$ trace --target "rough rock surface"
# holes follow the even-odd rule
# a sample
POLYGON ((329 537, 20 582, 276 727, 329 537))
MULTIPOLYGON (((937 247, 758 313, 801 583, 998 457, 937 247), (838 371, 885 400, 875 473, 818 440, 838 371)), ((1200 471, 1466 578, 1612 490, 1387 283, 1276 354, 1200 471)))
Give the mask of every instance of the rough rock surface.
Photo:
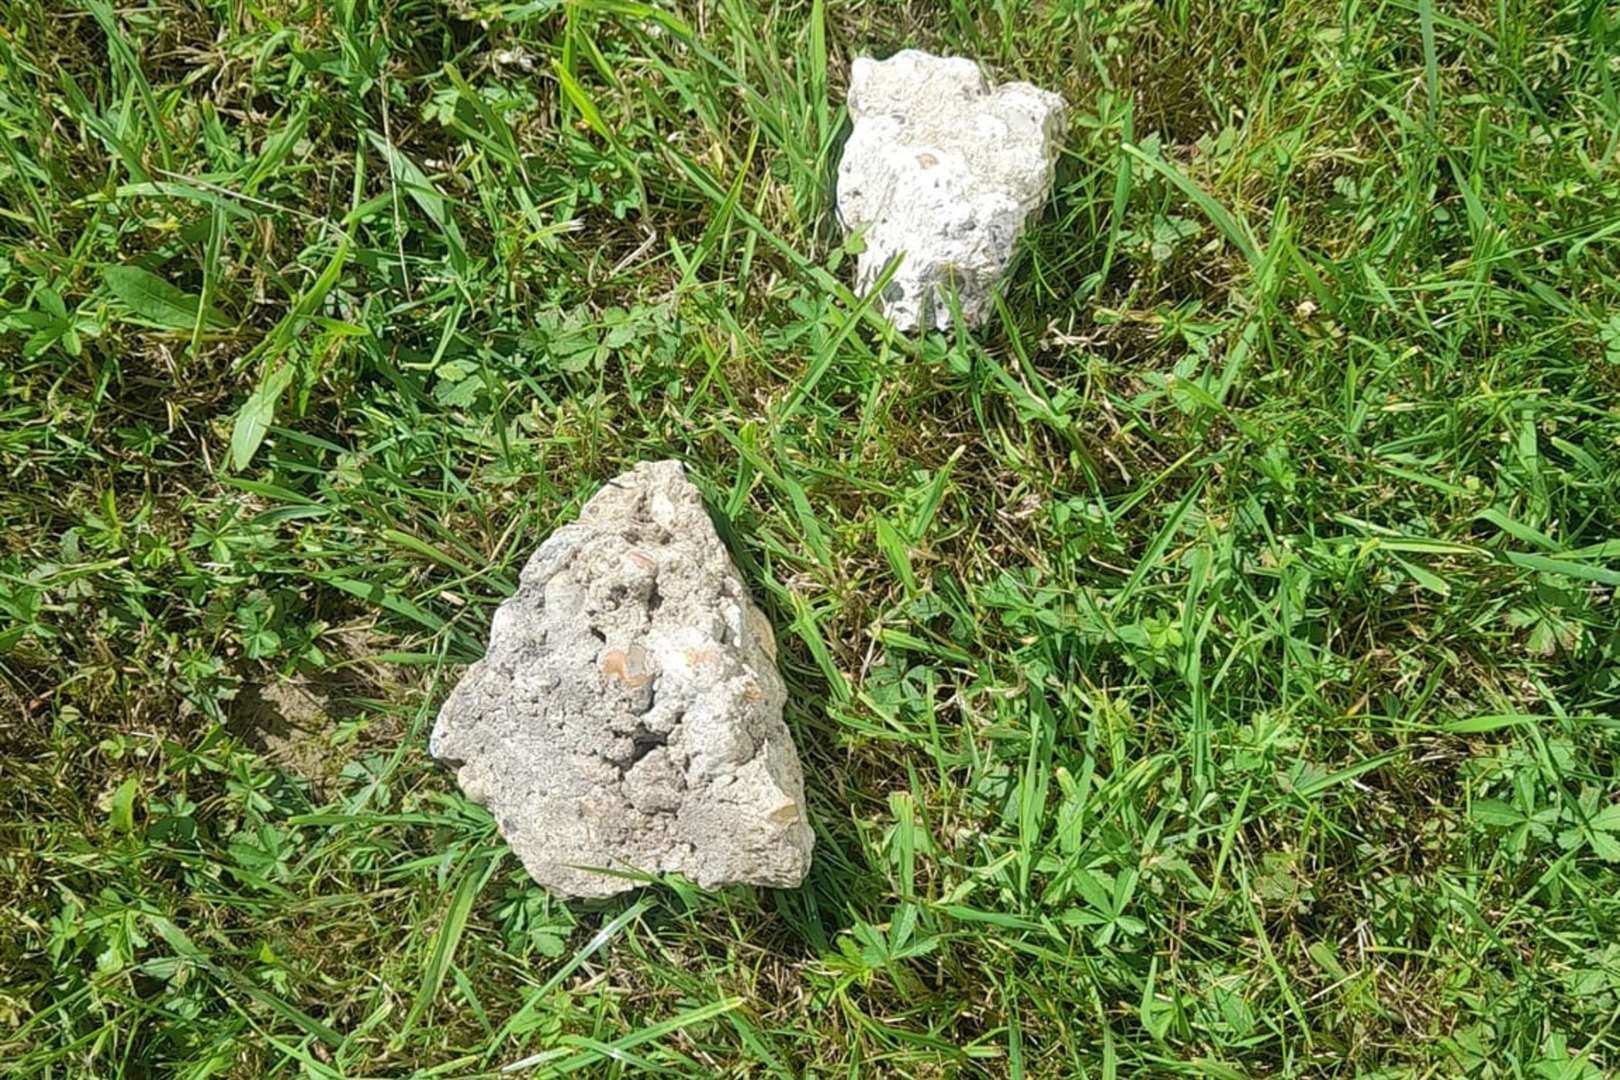
POLYGON ((885 315, 901 330, 948 327, 951 316, 945 290, 954 281, 964 317, 971 326, 988 310, 993 288, 1010 263, 1025 220, 1043 205, 1050 190, 1064 108, 1062 97, 1020 81, 990 88, 974 61, 907 49, 886 60, 856 59, 852 65, 848 104, 854 125, 839 166, 837 200, 845 229, 865 228, 865 249, 857 259, 857 286, 869 290, 893 256, 904 251, 905 259, 879 300, 885 315))
POLYGON ((706 887, 742 882, 783 887, 799 885, 809 865, 814 837, 805 817, 802 769, 781 713, 785 697, 770 622, 752 601, 680 462, 643 463, 609 483, 585 505, 577 522, 558 529, 533 555, 521 574, 519 591, 495 612, 486 658, 471 667, 442 708, 431 737, 431 754, 455 765, 463 791, 489 808, 534 880, 565 896, 611 896, 637 883, 580 867, 682 873, 706 887))

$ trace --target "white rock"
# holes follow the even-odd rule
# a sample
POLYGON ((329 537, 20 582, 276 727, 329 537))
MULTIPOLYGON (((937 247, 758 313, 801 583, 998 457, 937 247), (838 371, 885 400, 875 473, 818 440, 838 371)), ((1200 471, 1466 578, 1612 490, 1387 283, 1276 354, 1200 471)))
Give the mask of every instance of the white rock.
POLYGON ((1026 219, 1041 208, 1049 194, 1065 105, 1062 97, 1021 81, 990 87, 972 60, 907 49, 886 60, 856 59, 852 66, 848 105, 854 124, 839 167, 837 199, 843 226, 851 231, 864 227, 865 249, 857 260, 857 288, 870 289, 892 257, 901 252, 906 258, 878 301, 884 313, 899 329, 947 328, 951 317, 945 290, 954 283, 967 324, 978 323, 989 307, 994 288, 1010 262, 1026 219))
POLYGON ((564 896, 608 896, 634 887, 636 882, 592 871, 590 867, 651 872, 679 871, 706 887, 743 882, 783 887, 799 885, 809 865, 814 838, 806 817, 801 764, 782 716, 785 695, 771 625, 750 596, 678 461, 641 464, 610 482, 585 505, 577 522, 559 529, 530 557, 517 592, 496 609, 486 658, 471 667, 440 710, 429 747, 434 756, 452 763, 465 794, 490 808, 502 833, 534 879, 564 896))

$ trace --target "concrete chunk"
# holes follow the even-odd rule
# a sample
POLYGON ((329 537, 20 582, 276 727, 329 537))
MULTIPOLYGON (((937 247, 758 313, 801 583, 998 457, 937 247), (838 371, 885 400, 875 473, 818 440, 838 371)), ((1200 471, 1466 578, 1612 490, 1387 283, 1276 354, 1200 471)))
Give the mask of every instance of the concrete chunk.
POLYGON ((1009 266, 1026 219, 1042 207, 1050 191, 1065 105, 1060 96, 1019 81, 991 87, 972 60, 907 49, 886 60, 856 59, 852 65, 848 104, 854 126, 840 163, 837 192, 839 212, 846 230, 864 229, 865 248, 857 260, 857 288, 870 290, 891 258, 904 252, 905 260, 878 300, 885 315, 901 330, 948 327, 951 319, 946 290, 954 283, 967 324, 977 324, 989 308, 994 287, 1009 266))
POLYGON ((487 656, 470 668, 441 709, 431 738, 431 754, 452 764, 467 796, 486 805, 533 878, 563 896, 604 897, 634 888, 636 883, 580 867, 683 873, 706 888, 741 882, 788 888, 801 883, 809 864, 814 836, 806 820, 801 763, 781 715, 785 698, 771 626, 750 596, 679 461, 643 463, 608 483, 583 509, 577 522, 559 529, 530 557, 517 590, 494 614, 487 656))

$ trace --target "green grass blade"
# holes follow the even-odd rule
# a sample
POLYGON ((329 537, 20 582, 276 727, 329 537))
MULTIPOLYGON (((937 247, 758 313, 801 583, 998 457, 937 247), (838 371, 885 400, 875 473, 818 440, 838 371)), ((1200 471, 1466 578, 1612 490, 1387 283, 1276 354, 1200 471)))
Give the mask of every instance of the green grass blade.
POLYGON ((396 1046, 402 1046, 416 1024, 436 999, 447 975, 453 966, 456 953, 477 897, 503 860, 494 860, 475 862, 464 872, 432 943, 423 971, 419 991, 394 1041, 396 1046))

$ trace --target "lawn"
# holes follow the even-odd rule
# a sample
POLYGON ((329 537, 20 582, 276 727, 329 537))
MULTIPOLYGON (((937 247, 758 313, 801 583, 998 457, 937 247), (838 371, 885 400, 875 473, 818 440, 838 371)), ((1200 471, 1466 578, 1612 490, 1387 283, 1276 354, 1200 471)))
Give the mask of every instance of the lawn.
POLYGON ((1598 0, 0 0, 0 1074, 22 1077, 684 1076, 689 1077, 1603 1077, 1620 1069, 1620 5, 1598 0), (561 903, 530 882, 483 812, 426 753, 427 731, 530 552, 608 479, 640 459, 682 458, 778 636, 818 849, 802 889, 702 891, 674 877, 613 902, 561 903), (970 332, 900 336, 849 286, 854 258, 832 205, 849 60, 910 46, 960 54, 1062 93, 1072 106, 1054 190, 988 323, 970 332))

